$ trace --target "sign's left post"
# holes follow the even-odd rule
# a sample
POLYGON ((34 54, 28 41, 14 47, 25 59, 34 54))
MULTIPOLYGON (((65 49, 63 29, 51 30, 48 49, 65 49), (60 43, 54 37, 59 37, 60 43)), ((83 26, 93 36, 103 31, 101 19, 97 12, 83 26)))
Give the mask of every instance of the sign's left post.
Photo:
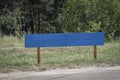
POLYGON ((40 63, 40 47, 38 47, 37 50, 37 61, 39 65, 40 63))

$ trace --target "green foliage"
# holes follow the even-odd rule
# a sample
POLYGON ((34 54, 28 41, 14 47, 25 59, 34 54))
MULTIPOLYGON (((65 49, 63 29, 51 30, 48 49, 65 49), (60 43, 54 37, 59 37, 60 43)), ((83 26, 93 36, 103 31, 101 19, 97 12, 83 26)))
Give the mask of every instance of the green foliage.
POLYGON ((86 32, 101 31, 105 32, 105 35, 107 39, 108 39, 112 38, 116 36, 120 36, 120 19, 119 21, 120 13, 119 7, 120 5, 120 1, 118 0, 110 1, 112 0, 68 0, 66 4, 67 5, 64 5, 65 12, 64 13, 62 17, 63 26, 64 31, 71 32, 86 32))
POLYGON ((9 0, 7 3, 7 0, 1 0, 0 3, 0 33, 6 34, 9 35, 9 34, 20 35, 24 32, 22 32, 23 28, 27 33, 45 33, 64 32, 96 32, 100 31, 105 32, 105 35, 106 39, 111 39, 120 36, 120 8, 119 10, 120 4, 120 0, 25 0, 21 1, 17 0, 9 0))
POLYGON ((58 4, 56 6, 54 2, 56 0, 35 0, 37 1, 31 0, 27 0, 23 1, 15 0, 16 1, 12 0, 8 1, 1 0, 0 3, 0 33, 8 35, 12 34, 12 35, 16 34, 14 35, 19 35, 21 34, 23 30, 28 33, 51 33, 56 32, 55 30, 57 25, 56 25, 58 21, 57 22, 58 14, 59 13, 62 6, 62 1, 57 1, 58 4))
POLYGON ((12 10, 14 11, 9 13, 10 14, 4 14, 0 16, 0 29, 1 33, 3 33, 7 35, 9 34, 10 36, 11 34, 15 35, 19 34, 20 24, 17 24, 21 22, 19 22, 20 20, 20 12, 19 14, 20 10, 19 9, 15 9, 16 10, 12 10))

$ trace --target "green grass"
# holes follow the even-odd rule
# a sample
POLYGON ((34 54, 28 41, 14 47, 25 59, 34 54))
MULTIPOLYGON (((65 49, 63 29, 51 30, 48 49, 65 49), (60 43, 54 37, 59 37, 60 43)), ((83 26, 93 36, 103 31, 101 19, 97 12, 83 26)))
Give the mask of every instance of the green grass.
POLYGON ((104 46, 98 46, 97 49, 97 53, 98 57, 97 60, 94 60, 93 55, 93 47, 87 47, 89 46, 83 47, 84 46, 78 47, 70 47, 52 48, 42 48, 41 51, 41 63, 39 66, 37 63, 37 56, 36 49, 25 49, 23 46, 23 40, 21 39, 16 38, 12 37, 3 37, 5 38, 0 38, 0 72, 5 72, 18 71, 20 70, 27 71, 25 70, 29 71, 34 70, 39 71, 48 69, 61 68, 73 68, 83 66, 104 66, 108 65, 112 66, 116 65, 120 65, 120 40, 108 42, 106 42, 104 46), (8 40, 3 40, 6 39, 8 40))

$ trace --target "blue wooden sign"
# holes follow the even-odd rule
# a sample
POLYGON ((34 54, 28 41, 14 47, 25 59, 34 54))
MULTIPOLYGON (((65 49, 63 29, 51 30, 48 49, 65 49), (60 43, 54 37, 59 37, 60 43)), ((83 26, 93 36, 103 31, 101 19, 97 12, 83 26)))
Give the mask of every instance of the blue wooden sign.
POLYGON ((54 47, 69 46, 85 46, 100 45, 104 45, 104 33, 102 32, 84 32, 82 33, 64 33, 48 34, 26 34, 25 37, 25 46, 26 48, 39 47, 54 47))

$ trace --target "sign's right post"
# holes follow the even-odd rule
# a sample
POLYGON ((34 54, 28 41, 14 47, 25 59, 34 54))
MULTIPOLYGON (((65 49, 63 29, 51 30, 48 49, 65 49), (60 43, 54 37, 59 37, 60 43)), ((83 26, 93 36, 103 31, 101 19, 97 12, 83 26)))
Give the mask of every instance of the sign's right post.
POLYGON ((97 58, 97 47, 98 46, 94 45, 94 57, 95 61, 97 58))

